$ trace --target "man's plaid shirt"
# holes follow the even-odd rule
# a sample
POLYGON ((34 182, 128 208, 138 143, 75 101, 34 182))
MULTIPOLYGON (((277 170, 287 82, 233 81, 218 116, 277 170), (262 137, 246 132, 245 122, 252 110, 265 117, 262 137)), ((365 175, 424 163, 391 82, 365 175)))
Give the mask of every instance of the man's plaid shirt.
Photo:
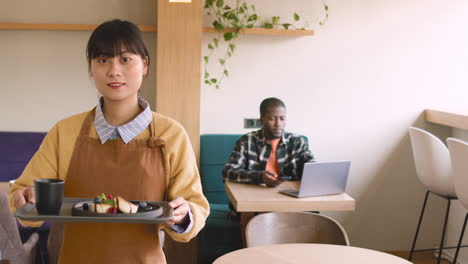
MULTIPOLYGON (((247 183, 263 183, 262 174, 266 167, 272 149, 271 144, 267 142, 263 134, 262 130, 257 130, 244 135, 236 142, 234 149, 225 166, 222 172, 224 180, 247 183)), ((280 170, 280 176, 292 176, 292 180, 300 180, 302 173, 304 163, 314 161, 313 154, 309 151, 307 142, 300 135, 284 132, 277 148, 277 157, 280 170)))

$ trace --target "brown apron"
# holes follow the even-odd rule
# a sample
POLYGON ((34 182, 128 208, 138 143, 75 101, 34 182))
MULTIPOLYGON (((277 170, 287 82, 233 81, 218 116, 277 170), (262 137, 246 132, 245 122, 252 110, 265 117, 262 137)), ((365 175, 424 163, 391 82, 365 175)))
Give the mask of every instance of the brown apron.
MULTIPOLYGON (((128 200, 162 201, 165 197, 165 172, 163 155, 164 141, 155 137, 155 125, 153 120, 150 125, 151 135, 150 139, 134 139, 126 145, 121 139, 111 140, 102 145, 100 140, 89 136, 94 114, 92 110, 86 118, 75 146, 65 184, 65 197, 91 198, 103 193, 110 195, 118 195, 128 200)), ((94 223, 65 223, 64 228, 64 238, 59 260, 59 263, 69 264, 78 263, 102 264, 107 263, 167 263, 159 241, 159 225, 153 224, 94 223)))

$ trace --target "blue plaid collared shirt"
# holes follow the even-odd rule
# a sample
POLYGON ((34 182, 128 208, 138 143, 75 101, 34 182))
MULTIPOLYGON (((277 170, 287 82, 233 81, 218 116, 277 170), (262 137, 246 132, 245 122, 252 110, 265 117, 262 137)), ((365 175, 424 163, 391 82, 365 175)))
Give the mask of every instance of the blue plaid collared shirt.
MULTIPOLYGON (((247 183, 263 183, 262 174, 266 167, 272 149, 271 144, 267 142, 263 134, 262 130, 257 130, 244 135, 236 142, 234 149, 225 166, 222 172, 223 180, 247 183)), ((310 151, 307 143, 305 139, 299 135, 287 132, 284 132, 277 149, 277 157, 280 170, 280 176, 292 176, 292 180, 301 180, 304 163, 314 161, 314 157, 310 151)))

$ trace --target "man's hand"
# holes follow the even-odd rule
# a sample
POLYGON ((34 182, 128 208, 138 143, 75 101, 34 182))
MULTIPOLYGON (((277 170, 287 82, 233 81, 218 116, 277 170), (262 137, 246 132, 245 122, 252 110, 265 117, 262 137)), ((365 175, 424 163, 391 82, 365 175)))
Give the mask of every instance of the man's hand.
POLYGON ((262 178, 264 183, 265 183, 267 187, 274 187, 278 185, 282 182, 278 177, 279 176, 273 173, 268 171, 264 171, 262 174, 262 178))
POLYGON ((172 219, 166 222, 166 225, 170 227, 175 224, 181 224, 188 214, 188 213, 190 209, 189 204, 185 199, 181 197, 177 197, 177 198, 168 203, 169 207, 173 209, 173 215, 172 219))
POLYGON ((16 208, 20 208, 24 206, 27 202, 34 204, 35 203, 35 199, 34 188, 32 187, 25 187, 14 192, 12 197, 13 199, 13 204, 16 208))

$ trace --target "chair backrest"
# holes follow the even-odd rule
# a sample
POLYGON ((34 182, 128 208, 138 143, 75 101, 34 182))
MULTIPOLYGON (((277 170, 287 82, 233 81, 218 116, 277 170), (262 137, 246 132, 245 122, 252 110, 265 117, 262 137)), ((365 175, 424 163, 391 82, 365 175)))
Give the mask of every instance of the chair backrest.
POLYGON ((274 212, 272 213, 266 213, 257 215, 250 220, 246 228, 246 241, 247 247, 288 243, 318 243, 344 245, 349 245, 349 240, 346 232, 340 224, 332 218, 320 214, 301 212, 274 212))
POLYGON ((21 240, 16 220, 9 210, 9 200, 7 192, 0 191, 0 248, 1 258, 8 263, 25 263, 23 264, 35 263, 34 258, 36 249, 35 247, 38 241, 39 237, 37 233, 32 234, 27 241, 23 244, 21 240))
POLYGON ((449 152, 446 146, 439 138, 424 130, 410 126, 409 130, 417 175, 422 184, 429 190, 440 195, 454 197, 456 197, 449 152))
POLYGON ((448 138, 447 141, 451 160, 456 193, 459 200, 463 205, 464 207, 468 209, 468 164, 467 160, 468 156, 468 143, 454 138, 448 138))
POLYGON ((206 134, 201 135, 200 146, 200 167, 201 181, 204 193, 210 203, 219 204, 228 204, 229 200, 224 189, 224 184, 222 180, 222 171, 226 162, 231 154, 233 150, 235 143, 242 135, 238 134, 206 134))

